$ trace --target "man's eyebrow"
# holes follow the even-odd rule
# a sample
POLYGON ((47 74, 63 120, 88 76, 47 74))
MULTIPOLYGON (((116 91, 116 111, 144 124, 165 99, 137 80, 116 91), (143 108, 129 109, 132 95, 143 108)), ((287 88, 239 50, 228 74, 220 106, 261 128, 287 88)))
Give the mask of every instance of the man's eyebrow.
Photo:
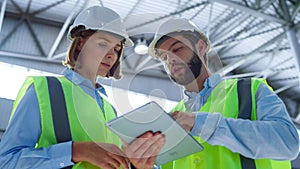
POLYGON ((174 46, 179 43, 183 43, 181 41, 177 40, 176 41, 172 43, 168 49, 169 50, 174 46))
MULTIPOLYGON (((181 41, 177 40, 176 41, 172 43, 168 49, 169 50, 174 46, 179 43, 183 43, 181 41)), ((162 55, 161 54, 158 49, 158 55, 162 55)))

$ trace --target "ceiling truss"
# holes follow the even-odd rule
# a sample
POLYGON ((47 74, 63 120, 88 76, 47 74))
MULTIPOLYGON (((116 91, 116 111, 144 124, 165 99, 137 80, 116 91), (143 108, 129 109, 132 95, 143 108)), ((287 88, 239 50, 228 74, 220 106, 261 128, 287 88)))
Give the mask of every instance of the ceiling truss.
MULTIPOLYGON (((207 14, 209 24, 204 25, 203 28, 209 36, 214 48, 218 53, 220 60, 224 67, 218 71, 229 77, 266 77, 276 88, 275 92, 289 96, 289 93, 293 93, 299 85, 300 46, 299 41, 300 18, 299 14, 300 8, 300 2, 291 0, 266 1, 260 0, 245 0, 241 1, 229 0, 204 0, 200 1, 190 0, 186 1, 182 0, 178 0, 174 7, 174 10, 158 17, 150 18, 146 18, 144 21, 128 27, 128 31, 134 31, 139 28, 152 25, 165 19, 175 16, 187 17, 186 13, 191 13, 188 17, 197 23, 202 14, 207 14), (267 33, 274 37, 247 52, 236 52, 241 43, 266 35, 267 33), (260 71, 250 70, 251 66, 257 64, 262 57, 269 60, 270 64, 260 71), (214 12, 220 8, 220 4, 225 6, 217 17, 214 12), (286 57, 277 62, 278 56, 282 56, 284 52, 288 53, 286 57), (298 74, 287 75, 289 71, 298 71, 298 74), (296 64, 289 64, 295 60, 296 64), (237 75, 235 72, 241 72, 237 75), (277 68, 282 65, 284 67, 277 68)), ((33 6, 36 0, 29 0, 26 5, 20 0, 3 0, 1 4, 0 19, 0 28, 1 32, 6 32, 0 39, 0 61, 4 61, 10 63, 17 63, 23 66, 30 66, 34 68, 39 68, 38 64, 47 65, 43 69, 57 74, 62 60, 67 52, 59 47, 68 44, 64 37, 68 28, 74 17, 79 11, 92 3, 96 3, 102 6, 108 5, 109 1, 99 0, 94 2, 93 0, 86 1, 78 0, 73 3, 67 0, 58 0, 44 5, 37 8, 33 6), (35 47, 38 53, 22 53, 6 49, 9 42, 14 41, 14 35, 18 33, 19 29, 26 29, 30 32, 25 36, 30 36, 35 47), (39 17, 58 6, 69 3, 70 5, 70 13, 62 20, 48 20, 44 17, 39 17), (57 27, 57 31, 49 46, 45 47, 44 43, 45 39, 36 29, 36 24, 48 25, 52 27, 57 27), (10 27, 6 27, 6 19, 15 21, 10 27), (54 71, 50 66, 55 64, 54 71), (15 9, 14 12, 7 9, 15 9), (29 61, 33 64, 28 65, 29 61)), ((129 52, 133 49, 129 49, 125 54, 123 63, 124 71, 124 75, 132 75, 142 71, 141 76, 169 81, 167 75, 162 71, 163 66, 159 63, 146 55, 142 56, 136 56, 129 52), (154 73, 149 69, 161 70, 154 73), (131 55, 126 56, 127 52, 131 55)), ((148 2, 147 0, 137 1, 131 4, 133 4, 124 15, 124 17, 134 14, 137 10, 148 2)), ((296 103, 300 101, 300 96, 293 96, 296 103)), ((300 115, 293 119, 300 124, 300 115)), ((173 96, 169 98, 175 100, 179 100, 178 96, 173 96)), ((134 39, 139 37, 131 37, 134 39)), ((148 38, 147 41, 152 40, 148 38)))

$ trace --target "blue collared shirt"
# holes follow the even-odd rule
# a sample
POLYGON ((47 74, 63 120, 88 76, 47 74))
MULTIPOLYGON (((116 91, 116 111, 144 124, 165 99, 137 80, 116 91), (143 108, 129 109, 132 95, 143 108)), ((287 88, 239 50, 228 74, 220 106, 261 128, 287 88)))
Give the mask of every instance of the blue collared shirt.
MULTIPOLYGON (((0 168, 6 169, 27 168, 39 168, 43 169, 48 168, 61 168, 75 164, 71 161, 72 147, 72 141, 52 145, 47 148, 43 148, 35 149, 35 145, 37 142, 41 132, 40 115, 39 106, 35 90, 33 85, 31 85, 17 107, 15 112, 4 134, 0 143, 0 168)), ((102 86, 95 88, 91 81, 85 78, 79 74, 69 69, 65 69, 62 73, 64 76, 80 87, 88 94, 97 100, 98 104, 102 107, 102 99, 99 94, 99 92, 103 91, 102 86)))
POLYGON ((264 84, 261 85, 256 93, 257 121, 253 121, 240 119, 224 118, 219 112, 212 113, 202 112, 198 112, 200 109, 206 102, 212 91, 222 80, 221 76, 216 74, 209 77, 204 84, 204 88, 198 93, 185 91, 185 94, 188 96, 186 104, 188 109, 196 114, 195 123, 191 131, 191 135, 199 136, 210 144, 213 145, 218 145, 225 146, 233 152, 237 152, 247 157, 256 159, 263 158, 268 158, 276 160, 284 160, 297 158, 296 157, 299 151, 299 137, 295 126, 291 121, 284 104, 281 99, 264 84))

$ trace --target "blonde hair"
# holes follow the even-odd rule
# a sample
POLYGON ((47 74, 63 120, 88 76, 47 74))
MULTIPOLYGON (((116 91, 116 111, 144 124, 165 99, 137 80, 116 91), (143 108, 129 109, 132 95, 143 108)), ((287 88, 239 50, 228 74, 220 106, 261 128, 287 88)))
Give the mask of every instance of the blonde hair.
MULTIPOLYGON (((89 37, 97 31, 93 30, 86 30, 85 31, 84 26, 79 26, 72 29, 70 37, 71 43, 71 44, 69 47, 65 60, 61 63, 65 66, 66 66, 71 69, 74 70, 75 65, 79 55, 81 51, 78 48, 80 36, 81 37, 85 39, 89 38, 89 37)), ((122 76, 120 66, 120 60, 123 54, 123 45, 122 43, 120 52, 118 54, 118 58, 117 60, 105 77, 110 78, 108 77, 113 77, 116 79, 120 79, 122 76)))

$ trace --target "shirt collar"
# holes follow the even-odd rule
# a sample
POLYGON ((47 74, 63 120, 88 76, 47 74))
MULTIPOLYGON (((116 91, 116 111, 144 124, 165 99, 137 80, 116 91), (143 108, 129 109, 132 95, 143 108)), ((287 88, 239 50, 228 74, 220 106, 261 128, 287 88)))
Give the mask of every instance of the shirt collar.
MULTIPOLYGON (((79 86, 81 85, 85 86, 89 88, 95 89, 95 88, 91 81, 87 79, 78 73, 68 68, 65 68, 62 72, 61 74, 64 75, 64 76, 75 84, 79 86)), ((99 85, 95 85, 97 86, 97 89, 101 87, 100 83, 99 85)))
MULTIPOLYGON (((222 81, 222 76, 221 78, 220 74, 214 74, 210 76, 205 80, 204 84, 204 88, 198 93, 200 93, 207 91, 210 88, 214 88, 216 86, 222 81)), ((195 92, 190 92, 186 90, 184 90, 184 94, 187 96, 189 97, 187 98, 193 98, 197 96, 199 94, 195 92)))

